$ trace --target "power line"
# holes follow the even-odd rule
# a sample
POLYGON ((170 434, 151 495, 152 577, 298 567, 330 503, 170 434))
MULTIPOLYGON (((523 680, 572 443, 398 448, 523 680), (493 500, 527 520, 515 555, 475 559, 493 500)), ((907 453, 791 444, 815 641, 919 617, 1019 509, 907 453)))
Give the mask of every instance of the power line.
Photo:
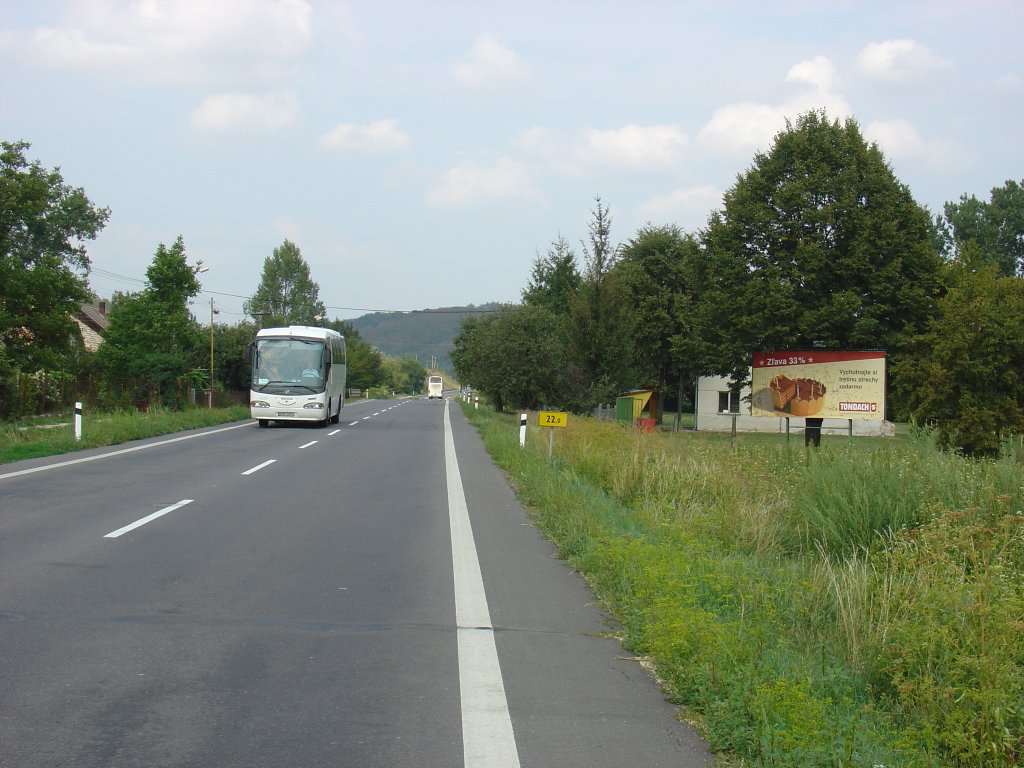
MULTIPOLYGON (((339 311, 372 313, 393 314, 482 314, 500 311, 500 309, 468 308, 452 308, 412 310, 346 307, 325 305, 325 309, 339 311)), ((98 268, 93 267, 91 271, 102 277, 119 280, 140 285, 145 285, 147 281, 122 275, 98 268)), ((208 295, 219 296, 251 300, 253 296, 236 294, 205 289, 200 289, 199 293, 208 295)))

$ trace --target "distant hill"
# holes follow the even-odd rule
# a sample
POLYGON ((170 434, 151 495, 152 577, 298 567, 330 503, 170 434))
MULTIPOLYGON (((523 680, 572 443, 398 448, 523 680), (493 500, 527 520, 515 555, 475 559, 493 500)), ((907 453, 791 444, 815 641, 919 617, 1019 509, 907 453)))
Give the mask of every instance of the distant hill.
POLYGON ((468 316, 495 311, 503 305, 497 303, 430 309, 408 312, 372 313, 350 321, 364 340, 389 356, 414 358, 429 369, 434 358, 439 369, 453 373, 450 355, 451 345, 460 328, 461 321, 468 316))

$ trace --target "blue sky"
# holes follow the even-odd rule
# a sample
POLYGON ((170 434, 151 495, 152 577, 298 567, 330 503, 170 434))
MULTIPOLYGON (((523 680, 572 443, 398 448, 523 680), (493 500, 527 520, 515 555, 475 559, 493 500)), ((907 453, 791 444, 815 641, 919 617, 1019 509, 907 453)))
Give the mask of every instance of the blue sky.
POLYGON ((935 211, 966 192, 986 199, 992 187, 1024 178, 1024 4, 1013 0, 902 2, 650 2, 334 2, 308 0, 0 0, 0 139, 30 141, 29 158, 61 168, 66 180, 112 211, 110 223, 90 248, 93 288, 102 295, 139 288, 157 246, 182 236, 189 256, 208 265, 196 314, 213 298, 225 322, 242 319, 242 298, 256 290, 264 259, 287 238, 299 245, 332 317, 351 318, 373 309, 401 310, 520 299, 534 260, 562 235, 580 252, 597 194, 611 210, 613 239, 625 242, 646 222, 699 230, 730 187, 791 117, 821 107, 833 118, 854 117, 919 202, 935 211))

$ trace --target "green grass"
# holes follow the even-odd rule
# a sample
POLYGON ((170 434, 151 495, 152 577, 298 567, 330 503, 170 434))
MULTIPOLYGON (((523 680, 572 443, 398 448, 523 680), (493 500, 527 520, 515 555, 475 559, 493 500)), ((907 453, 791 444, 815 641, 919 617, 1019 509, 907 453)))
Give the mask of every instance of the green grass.
POLYGON ((174 412, 157 409, 144 413, 133 410, 109 413, 86 413, 83 417, 81 441, 75 441, 72 415, 62 418, 38 418, 0 426, 0 464, 27 459, 61 454, 87 448, 113 445, 132 440, 236 421, 249 418, 249 409, 246 405, 227 408, 195 408, 174 412))
POLYGON ((735 764, 789 766, 1007 766, 1021 759, 1024 715, 1024 467, 1011 452, 997 462, 970 461, 938 450, 927 434, 913 431, 898 439, 827 437, 817 452, 777 435, 726 436, 692 432, 641 434, 617 425, 575 418, 557 435, 554 461, 547 462, 547 436, 531 428, 527 450, 519 450, 516 420, 483 409, 466 411, 543 530, 621 623, 624 645, 652 660, 670 698, 699 715, 709 744, 735 764))

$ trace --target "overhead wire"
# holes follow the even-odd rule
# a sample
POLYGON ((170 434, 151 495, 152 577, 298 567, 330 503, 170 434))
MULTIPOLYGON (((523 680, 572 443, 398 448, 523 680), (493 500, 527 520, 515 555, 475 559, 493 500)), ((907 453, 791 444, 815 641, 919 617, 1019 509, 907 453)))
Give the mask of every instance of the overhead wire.
MULTIPOLYGON (((452 308, 412 310, 348 307, 325 305, 325 309, 338 311, 372 313, 397 314, 483 314, 500 311, 497 309, 471 308, 452 308)), ((92 267, 92 272, 109 279, 121 280, 132 284, 145 285, 146 281, 141 279, 128 277, 96 267, 92 267)), ((251 296, 230 293, 205 289, 200 289, 199 293, 214 296, 223 296, 251 300, 251 296)), ((248 313, 242 312, 227 312, 225 313, 244 317, 248 313)))

